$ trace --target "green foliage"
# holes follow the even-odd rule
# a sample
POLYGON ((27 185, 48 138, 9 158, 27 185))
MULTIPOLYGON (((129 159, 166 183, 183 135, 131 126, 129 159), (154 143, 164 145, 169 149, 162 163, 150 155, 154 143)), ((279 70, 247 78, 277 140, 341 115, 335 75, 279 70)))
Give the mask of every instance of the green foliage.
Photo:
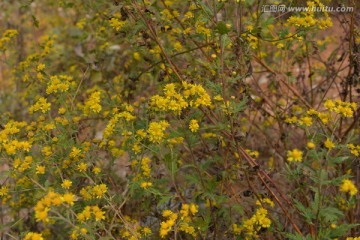
MULTIPOLYGON (((0 239, 129 239, 345 239, 352 240, 359 236, 358 166, 360 153, 359 136, 358 78, 359 30, 353 13, 305 12, 263 12, 263 6, 271 3, 264 1, 199 1, 153 0, 73 1, 35 0, 31 1, 3 1, 0 19, 0 109, 1 113, 0 124, 0 239), (345 32, 337 30, 340 23, 345 32)), ((315 0, 304 3, 304 7, 323 7, 330 2, 315 0)), ((298 6, 292 1, 282 1, 289 6, 298 6)))

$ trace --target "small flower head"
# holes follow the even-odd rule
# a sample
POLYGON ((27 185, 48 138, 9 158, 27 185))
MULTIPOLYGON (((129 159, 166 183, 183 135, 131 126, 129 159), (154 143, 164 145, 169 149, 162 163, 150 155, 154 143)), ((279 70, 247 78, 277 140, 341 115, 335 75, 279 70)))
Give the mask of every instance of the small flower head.
POLYGON ((164 132, 169 125, 169 123, 168 122, 163 120, 164 121, 156 122, 151 122, 147 131, 147 132, 149 135, 149 140, 154 143, 160 143, 163 139, 165 137, 165 133, 164 132))
POLYGON ((45 166, 42 166, 40 165, 36 167, 36 174, 45 174, 45 166))
POLYGON ((65 193, 62 197, 63 202, 64 202, 70 205, 74 205, 74 201, 76 201, 76 198, 74 194, 69 193, 65 193))
POLYGON ((307 143, 307 148, 310 149, 314 149, 316 146, 314 142, 310 141, 307 143))
POLYGON ((189 128, 191 131, 192 132, 197 132, 199 128, 199 125, 197 120, 193 119, 190 121, 189 128))
POLYGON ((62 183, 61 185, 63 187, 61 188, 68 189, 72 186, 72 181, 65 179, 62 183))
POLYGON ((335 144, 330 140, 332 139, 327 138, 329 139, 326 139, 325 143, 324 141, 324 146, 330 150, 331 149, 335 147, 335 144))
POLYGON ((352 196, 356 195, 358 191, 357 187, 355 185, 352 181, 348 179, 344 179, 342 182, 342 185, 340 187, 340 191, 343 192, 348 193, 352 196))
POLYGON ((302 158, 303 152, 297 149, 295 149, 291 151, 288 151, 287 156, 287 160, 291 162, 292 161, 296 161, 301 162, 302 160, 302 158))

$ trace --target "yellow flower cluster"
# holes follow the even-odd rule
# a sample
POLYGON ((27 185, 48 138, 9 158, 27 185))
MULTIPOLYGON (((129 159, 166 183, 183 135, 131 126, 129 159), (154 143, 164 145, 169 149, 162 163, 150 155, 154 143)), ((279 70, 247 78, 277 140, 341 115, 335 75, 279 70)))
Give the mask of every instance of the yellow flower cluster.
POLYGON ((343 211, 349 211, 350 209, 354 209, 356 206, 356 202, 353 202, 349 201, 343 197, 339 197, 339 196, 335 198, 335 201, 339 209, 341 209, 343 211))
POLYGON ((259 44, 259 40, 256 36, 249 34, 245 34, 242 36, 246 36, 246 39, 249 45, 252 49, 257 49, 259 44))
POLYGON ((261 206, 264 204, 268 204, 270 207, 274 207, 275 205, 273 201, 271 199, 267 198, 264 198, 256 201, 256 205, 261 206))
POLYGON ((110 26, 114 28, 117 32, 118 31, 123 28, 126 23, 126 19, 125 21, 122 21, 117 18, 111 18, 109 21, 110 26))
POLYGON ((178 230, 181 231, 182 231, 191 235, 194 237, 196 237, 197 233, 196 235, 195 229, 194 227, 185 222, 181 222, 179 225, 179 226, 178 230))
POLYGON ((246 230, 247 233, 254 233, 254 231, 258 231, 262 228, 269 228, 271 224, 271 220, 267 217, 268 211, 264 208, 260 207, 262 208, 257 209, 254 215, 249 219, 245 221, 243 225, 246 230))
POLYGON ((31 147, 31 143, 27 141, 23 141, 13 140, 11 141, 6 142, 8 141, 3 142, 3 147, 8 155, 12 155, 16 153, 18 150, 22 150, 28 152, 29 152, 31 147))
POLYGON ((297 149, 293 149, 292 151, 288 151, 287 154, 287 160, 290 162, 294 161, 301 162, 302 160, 302 158, 303 152, 297 149))
POLYGON ((70 236, 71 239, 75 239, 73 240, 79 239, 79 235, 83 236, 87 234, 88 232, 89 231, 85 228, 80 228, 77 226, 76 225, 75 230, 73 230, 70 236))
POLYGON ((43 238, 41 233, 40 233, 31 232, 27 233, 23 239, 24 240, 44 240, 44 238, 43 238))
POLYGON ((244 150, 252 157, 254 158, 258 158, 260 154, 258 151, 253 151, 249 149, 244 150))
POLYGON ((49 123, 45 125, 44 124, 43 128, 45 131, 49 131, 55 129, 56 128, 55 124, 51 123, 49 123))
POLYGON ((160 143, 163 139, 165 135, 164 132, 169 125, 169 124, 167 121, 163 120, 159 122, 151 122, 149 125, 147 132, 149 136, 148 137, 149 141, 153 142, 154 143, 160 143))
POLYGON ((306 126, 308 127, 312 125, 313 123, 312 118, 309 116, 305 116, 299 119, 298 120, 298 124, 301 126, 306 126))
POLYGON ((182 219, 189 216, 190 212, 193 216, 194 215, 198 212, 198 206, 196 204, 190 203, 192 204, 182 204, 182 207, 180 211, 181 217, 182 219))
POLYGON ((199 128, 199 125, 197 120, 196 119, 192 119, 190 122, 189 127, 190 131, 193 132, 197 132, 199 128))
MULTIPOLYGON (((151 159, 148 157, 143 157, 140 162, 140 166, 141 172, 135 176, 134 180, 139 181, 141 181, 140 186, 140 187, 145 189, 152 186, 153 184, 153 183, 144 179, 149 179, 151 176, 151 159)), ((139 162, 136 160, 135 160, 130 164, 134 167, 137 166, 139 162)))
MULTIPOLYGON (((10 140, 10 136, 20 132, 21 128, 25 127, 27 125, 26 122, 19 122, 10 120, 6 125, 5 123, 4 129, 0 131, 0 148, 1 152, 4 148, 8 155, 12 155, 16 153, 18 150, 22 150, 27 152, 30 151, 31 146, 31 142, 27 141, 10 140)), ((18 159, 16 163, 20 164, 18 159)), ((25 169, 27 165, 27 164, 24 165, 25 169)))
POLYGON ((121 112, 115 115, 116 117, 123 118, 127 121, 131 121, 136 119, 137 118, 128 111, 124 111, 122 112, 121 112))
POLYGON ((183 137, 173 137, 175 138, 171 138, 167 140, 167 141, 169 145, 173 145, 183 143, 184 139, 183 137))
POLYGON ((206 91, 201 85, 195 84, 191 84, 186 82, 182 82, 182 85, 184 89, 183 94, 186 99, 191 98, 189 105, 196 108, 200 106, 210 106, 211 104, 211 98, 206 91))
POLYGON ((104 184, 99 184, 92 187, 90 186, 83 187, 80 191, 80 194, 83 198, 85 200, 89 200, 97 198, 102 198, 107 191, 108 190, 106 185, 104 184))
POLYGON ((325 101, 324 106, 324 107, 333 112, 335 112, 343 116, 344 117, 353 117, 354 113, 354 112, 357 108, 357 103, 353 102, 344 102, 340 100, 336 100, 334 101, 329 99, 325 101))
POLYGON ((10 30, 7 30, 3 33, 1 38, 0 39, 0 51, 2 51, 6 50, 6 43, 10 42, 12 38, 18 34, 18 31, 13 29, 8 29, 10 30))
POLYGON ((206 139, 211 138, 215 138, 220 137, 218 135, 214 133, 208 133, 210 132, 206 133, 203 133, 201 136, 206 139))
POLYGON ((76 24, 76 28, 77 27, 80 29, 84 29, 84 27, 86 24, 86 18, 84 18, 80 19, 76 24))
POLYGON ((27 125, 27 123, 25 122, 21 122, 10 120, 9 122, 5 124, 4 128, 0 133, 0 141, 4 141, 3 140, 8 138, 9 136, 17 133, 21 131, 19 130, 27 125))
POLYGON ((174 10, 171 11, 167 9, 165 9, 161 11, 161 19, 165 21, 166 20, 170 20, 174 18, 174 17, 178 17, 180 15, 178 11, 174 10))
POLYGON ((206 22, 201 21, 197 21, 195 25, 195 29, 196 33, 202 34, 206 36, 206 37, 210 37, 211 35, 211 31, 210 29, 206 27, 206 22))
POLYGON ((48 157, 52 155, 53 151, 52 153, 52 148, 49 146, 44 146, 41 151, 42 152, 44 156, 48 157))
POLYGON ((360 240, 360 236, 358 237, 347 237, 346 240, 360 240))
POLYGON ((64 195, 51 191, 49 192, 48 192, 46 196, 39 200, 34 208, 36 221, 49 222, 48 213, 52 205, 53 206, 58 206, 62 204, 62 203, 66 203, 70 205, 73 205, 76 200, 76 196, 74 194, 68 193, 62 194, 64 195))
POLYGON ((190 225, 191 220, 192 221, 190 216, 195 216, 195 215, 198 211, 198 206, 195 204, 183 204, 179 213, 174 213, 170 210, 164 210, 162 214, 167 220, 160 223, 160 231, 159 233, 161 238, 164 238, 171 231, 172 231, 175 226, 175 225, 179 227, 177 230, 185 232, 193 236, 194 237, 196 237, 196 233, 194 227, 190 225), (178 221, 178 225, 177 225, 176 225, 177 221, 178 221), (180 213, 180 218, 179 220, 179 215, 180 213))
POLYGON ((340 187, 340 191, 343 192, 348 193, 352 196, 356 195, 358 191, 358 190, 353 182, 354 181, 352 181, 348 179, 344 179, 342 182, 342 183, 340 187))
POLYGON ((41 45, 43 49, 43 51, 40 56, 43 57, 47 55, 51 52, 52 49, 54 44, 54 40, 47 36, 43 36, 45 37, 42 37, 41 41, 42 41, 41 45))
POLYGON ((124 227, 120 232, 122 238, 120 239, 132 240, 147 239, 147 236, 151 234, 152 232, 152 230, 148 227, 141 227, 140 223, 136 220, 131 218, 128 216, 124 216, 124 223, 125 221, 124 227), (144 238, 141 237, 143 236, 144 238))
POLYGON ((151 173, 151 159, 147 157, 143 157, 145 158, 142 158, 141 163, 141 167, 142 173, 144 177, 150 177, 151 173))
POLYGON ((3 197, 7 195, 8 193, 8 187, 6 186, 2 186, 0 189, 0 197, 3 197))
MULTIPOLYGON (((330 116, 328 113, 325 113, 319 112, 314 109, 307 110, 303 117, 291 116, 293 117, 287 117, 285 120, 286 123, 295 124, 300 125, 298 126, 308 127, 312 125, 313 123, 314 117, 318 118, 321 122, 325 124, 329 122, 330 116)), ((298 113, 297 114, 303 110, 300 108, 293 108, 294 113, 298 113)))
POLYGON ((176 88, 174 83, 170 83, 172 84, 167 84, 164 88, 164 97, 159 95, 155 95, 151 97, 150 101, 150 105, 154 111, 172 111, 178 114, 180 114, 182 110, 189 106, 187 102, 186 102, 184 98, 181 94, 176 92, 176 88))
POLYGON ((356 156, 356 157, 360 156, 360 145, 348 144, 347 145, 347 146, 352 154, 356 156))
POLYGON ((153 185, 152 182, 142 182, 140 185, 140 187, 145 189, 152 186, 153 185))
POLYGON ((85 103, 84 110, 84 114, 86 115, 90 115, 91 112, 98 113, 101 111, 102 107, 100 104, 101 98, 101 93, 100 91, 96 91, 92 93, 89 98, 85 103))
POLYGON ((100 209, 97 205, 93 205, 95 206, 86 206, 83 211, 77 214, 77 218, 78 220, 83 222, 84 221, 90 220, 92 217, 93 216, 95 220, 96 221, 100 221, 105 219, 105 212, 100 209))
POLYGON ((39 98, 35 104, 29 108, 29 112, 32 114, 33 112, 40 111, 40 109, 42 113, 45 113, 50 110, 51 104, 52 103, 48 103, 46 98, 42 97, 40 98, 39 98))
MULTIPOLYGON (((233 232, 237 235, 241 234, 242 232, 251 237, 256 237, 257 233, 262 229, 269 228, 271 224, 271 220, 267 217, 268 211, 268 210, 262 207, 259 207, 251 218, 244 221, 243 222, 241 226, 237 225, 238 224, 233 224, 232 227, 233 232)), ((268 202, 273 204, 271 200, 268 202)))
POLYGON ((14 168, 20 172, 23 172, 31 167, 31 163, 33 162, 33 158, 30 156, 25 156, 25 158, 24 159, 16 158, 15 159, 13 165, 14 168))
POLYGON ((113 133, 116 125, 119 121, 120 119, 124 119, 129 122, 135 120, 136 118, 132 113, 134 112, 134 108, 130 105, 124 105, 124 108, 125 110, 119 113, 114 114, 114 115, 110 120, 105 129, 104 128, 103 137, 104 139, 108 139, 113 133))
POLYGON ((153 110, 158 111, 172 111, 176 113, 176 114, 180 114, 182 110, 188 107, 188 106, 196 108, 200 106, 211 106, 211 99, 204 88, 200 85, 187 83, 188 82, 182 82, 182 90, 180 93, 176 91, 176 86, 174 83, 168 84, 164 87, 164 96, 154 95, 150 100, 150 106, 153 110))
POLYGON ((315 16, 315 11, 313 11, 313 9, 320 8, 324 8, 325 6, 319 1, 321 0, 316 0, 312 1, 308 1, 307 3, 308 11, 301 12, 301 16, 292 16, 287 20, 287 24, 299 27, 318 27, 319 29, 323 29, 333 26, 332 21, 328 14, 328 12, 324 11, 323 14, 324 14, 324 18, 318 18, 318 20, 315 16))
POLYGON ((59 91, 62 92, 67 92, 70 86, 70 82, 73 80, 72 77, 64 75, 59 75, 61 76, 51 76, 46 91, 47 94, 56 93, 59 91))

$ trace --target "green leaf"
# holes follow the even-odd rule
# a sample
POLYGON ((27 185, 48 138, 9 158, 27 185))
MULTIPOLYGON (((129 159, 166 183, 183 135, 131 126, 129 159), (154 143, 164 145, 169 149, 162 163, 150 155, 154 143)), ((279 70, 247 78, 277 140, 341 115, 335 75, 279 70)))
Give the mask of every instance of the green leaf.
POLYGON ((248 100, 246 96, 245 98, 240 101, 240 102, 235 105, 234 110, 234 111, 232 112, 237 113, 246 109, 247 104, 248 100))
POLYGON ((311 236, 309 235, 308 235, 304 238, 305 237, 297 233, 295 234, 288 233, 287 235, 286 233, 286 237, 291 240, 312 240, 311 236))
POLYGON ((230 30, 226 25, 226 23, 222 22, 218 22, 216 26, 216 30, 222 35, 223 35, 227 34, 230 30))
POLYGON ((244 211, 243 206, 242 206, 239 204, 235 204, 231 207, 237 212, 242 215, 244 214, 244 211))
POLYGON ((311 209, 307 208, 300 202, 296 200, 295 201, 295 205, 301 213, 305 218, 308 223, 312 223, 312 219, 315 219, 315 215, 312 211, 311 209))
POLYGON ((97 83, 101 82, 102 78, 102 73, 99 71, 92 71, 91 73, 91 77, 90 77, 92 82, 97 83))
POLYGON ((39 22, 35 16, 34 15, 30 16, 32 17, 33 25, 37 28, 39 28, 39 22))
POLYGON ((161 196, 161 197, 157 204, 157 207, 161 207, 168 204, 172 199, 173 197, 169 195, 167 197, 166 195, 164 196, 165 195, 161 196))
POLYGON ((204 11, 209 17, 213 16, 213 11, 202 1, 196 1, 196 4, 200 5, 201 7, 204 11))
POLYGON ((342 163, 348 159, 349 159, 349 156, 342 156, 340 157, 328 157, 328 162, 330 166, 332 166, 342 163))
POLYGON ((325 208, 321 208, 319 212, 319 216, 325 220, 326 221, 330 223, 335 222, 339 219, 344 216, 343 212, 336 208, 332 207, 327 207, 325 208))
POLYGON ((320 207, 320 198, 318 190, 316 188, 314 199, 315 200, 311 202, 311 208, 313 213, 317 212, 319 207, 320 207))
POLYGON ((336 238, 342 237, 351 229, 360 225, 360 224, 343 224, 339 226, 332 230, 331 229, 330 235, 331 239, 336 238))

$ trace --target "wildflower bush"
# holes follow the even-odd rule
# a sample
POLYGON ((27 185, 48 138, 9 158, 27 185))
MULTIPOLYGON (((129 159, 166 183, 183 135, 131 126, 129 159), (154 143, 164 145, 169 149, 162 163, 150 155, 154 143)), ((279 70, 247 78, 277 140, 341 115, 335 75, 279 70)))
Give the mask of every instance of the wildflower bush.
MULTIPOLYGON (((354 1, 343 2, 355 9, 348 13, 310 12, 264 12, 262 6, 276 2, 245 0, 236 1, 116 0, 111 1, 65 0, 35 0, 31 1, 1 1, 0 30, 1 73, 0 78, 0 168, 0 239, 132 239, 360 239, 360 211, 358 187, 360 183, 359 92, 360 27, 354 1)), ((287 6, 321 7, 337 3, 315 0, 304 3, 283 0, 287 6)))

